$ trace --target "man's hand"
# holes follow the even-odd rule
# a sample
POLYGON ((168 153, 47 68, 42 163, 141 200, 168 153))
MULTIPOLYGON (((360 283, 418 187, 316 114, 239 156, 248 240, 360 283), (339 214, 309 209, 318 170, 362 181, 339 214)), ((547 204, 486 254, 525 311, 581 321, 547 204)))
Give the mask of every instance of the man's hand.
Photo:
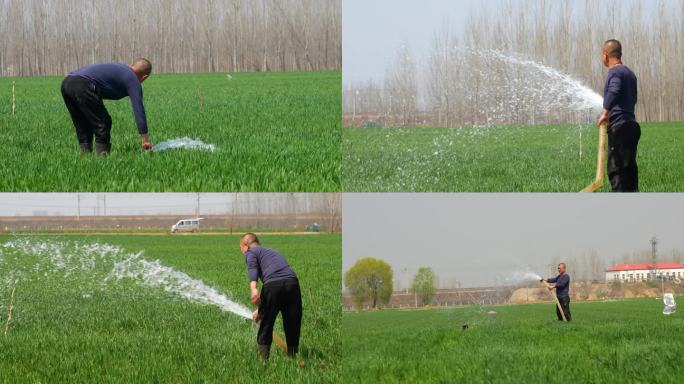
POLYGON ((260 298, 259 293, 256 287, 252 287, 251 292, 251 300, 252 304, 257 305, 260 303, 260 298))
POLYGON ((556 284, 547 284, 547 288, 550 290, 552 290, 556 288, 555 285, 556 284))
POLYGON ((256 322, 260 321, 259 320, 259 313, 258 309, 256 310, 252 313, 252 319, 256 322))
POLYGON ((546 282, 546 279, 542 278, 538 281, 542 282, 546 282))
POLYGON ((604 109, 597 122, 598 126, 600 126, 603 124, 608 122, 608 110, 606 110, 604 109))
POLYGON ((149 138, 147 134, 142 134, 141 137, 141 143, 143 150, 150 150, 154 147, 153 146, 149 141, 149 138))

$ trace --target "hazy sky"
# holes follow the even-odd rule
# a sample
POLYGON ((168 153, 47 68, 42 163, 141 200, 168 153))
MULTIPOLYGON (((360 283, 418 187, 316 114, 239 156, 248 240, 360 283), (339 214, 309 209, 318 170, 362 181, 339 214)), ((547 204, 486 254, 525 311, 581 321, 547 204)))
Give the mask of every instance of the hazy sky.
MULTIPOLYGON (((365 81, 371 78, 381 81, 389 64, 394 60, 397 49, 404 42, 408 43, 415 60, 422 63, 429 54, 434 33, 448 25, 453 33, 461 33, 470 18, 483 12, 495 12, 505 3, 511 2, 517 6, 529 8, 533 12, 531 5, 537 1, 524 0, 342 0, 343 19, 342 23, 343 81, 345 85, 356 82, 365 81)), ((649 20, 653 19, 650 13, 656 10, 659 1, 649 0, 642 0, 643 17, 649 20)), ((682 0, 664 0, 665 8, 680 9, 682 0)), ((570 1, 570 8, 580 13, 584 8, 584 1, 570 1)), ((561 2, 553 1, 548 4, 555 5, 561 2)), ((617 0, 614 4, 625 4, 617 0)))
POLYGON ((409 280, 420 266, 429 266, 438 274, 441 282, 448 286, 452 281, 459 281, 465 286, 484 286, 502 284, 501 278, 514 271, 546 273, 554 255, 564 259, 580 255, 591 249, 595 250, 609 261, 626 253, 650 249, 649 239, 654 235, 658 237, 660 255, 675 249, 684 249, 684 194, 593 194, 344 194, 343 199, 343 273, 357 260, 369 256, 384 259, 393 266, 396 284, 404 282, 403 271, 406 267, 409 280))
POLYGON ((345 84, 370 78, 383 79, 387 65, 394 59, 397 48, 406 41, 416 54, 428 54, 428 47, 436 28, 447 22, 454 25, 464 24, 470 13, 471 4, 482 3, 477 0, 365 0, 342 0, 343 19, 342 23, 343 39, 342 43, 343 55, 343 80, 345 84))
MULTIPOLYGON (((105 215, 117 215, 176 214, 194 216, 198 202, 198 193, 0 193, 0 216, 24 216, 39 215, 43 216, 62 215, 71 215, 76 216, 80 205, 80 215, 105 215)), ((307 194, 299 193, 265 193, 261 194, 237 193, 237 200, 237 207, 246 209, 260 207, 263 213, 269 208, 287 205, 292 197, 298 201, 297 209, 306 209, 307 194)), ((236 196, 234 193, 199 193, 199 208, 200 214, 225 214, 232 211, 232 204, 236 196)))

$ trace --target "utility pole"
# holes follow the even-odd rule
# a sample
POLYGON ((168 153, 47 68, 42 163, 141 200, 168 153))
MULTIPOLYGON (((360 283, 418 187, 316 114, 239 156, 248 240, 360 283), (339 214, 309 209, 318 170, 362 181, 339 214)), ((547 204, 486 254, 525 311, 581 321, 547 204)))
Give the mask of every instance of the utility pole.
POLYGON ((200 194, 199 191, 196 195, 196 208, 195 217, 198 218, 200 217, 200 194))
POLYGON ((80 194, 77 193, 77 221, 80 222, 80 194))
MULTIPOLYGON (((650 241, 652 250, 652 257, 653 267, 656 274, 658 273, 657 264, 657 249, 658 239, 654 236, 653 236, 650 241)), ((661 274, 660 278, 661 282, 661 292, 664 296, 664 278, 661 274)))
POLYGON ((236 208, 238 200, 238 192, 234 193, 234 198, 232 204, 232 210, 230 228, 230 233, 232 236, 233 232, 234 224, 236 212, 236 208))

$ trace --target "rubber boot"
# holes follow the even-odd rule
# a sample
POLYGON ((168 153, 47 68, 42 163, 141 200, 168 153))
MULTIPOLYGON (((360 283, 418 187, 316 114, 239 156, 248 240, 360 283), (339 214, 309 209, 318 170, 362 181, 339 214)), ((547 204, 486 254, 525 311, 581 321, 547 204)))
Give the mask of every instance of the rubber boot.
POLYGON ((264 345, 258 344, 259 353, 261 357, 264 361, 267 361, 269 359, 270 355, 270 345, 264 345))
POLYGON ((92 147, 92 143, 79 143, 80 149, 81 154, 87 154, 92 153, 93 148, 92 147))
POLYGON ((105 156, 109 154, 111 149, 111 143, 106 143, 108 144, 102 143, 97 143, 97 141, 95 147, 97 155, 101 155, 105 156))

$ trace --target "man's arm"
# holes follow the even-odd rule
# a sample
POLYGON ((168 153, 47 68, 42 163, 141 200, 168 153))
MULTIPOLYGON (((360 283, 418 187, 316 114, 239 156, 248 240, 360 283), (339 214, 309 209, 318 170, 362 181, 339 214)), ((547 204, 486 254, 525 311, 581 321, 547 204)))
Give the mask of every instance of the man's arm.
POLYGON ((245 255, 245 259, 247 266, 250 283, 250 299, 253 304, 259 304, 259 293, 257 288, 258 272, 258 263, 257 259, 255 255, 248 251, 245 255))
POLYGON ((137 127, 138 130, 141 136, 141 144, 144 150, 152 149, 152 145, 149 140, 148 133, 148 129, 143 101, 142 87, 140 83, 130 85, 128 91, 137 127))
POLYGON ((568 286, 569 282, 569 278, 567 274, 565 274, 558 278, 556 284, 553 286, 558 289, 563 289, 568 286))
POLYGON ((608 120, 608 115, 610 110, 615 106, 621 87, 621 80, 619 76, 613 75, 608 78, 604 94, 603 111, 599 118, 598 123, 599 126, 608 120))

